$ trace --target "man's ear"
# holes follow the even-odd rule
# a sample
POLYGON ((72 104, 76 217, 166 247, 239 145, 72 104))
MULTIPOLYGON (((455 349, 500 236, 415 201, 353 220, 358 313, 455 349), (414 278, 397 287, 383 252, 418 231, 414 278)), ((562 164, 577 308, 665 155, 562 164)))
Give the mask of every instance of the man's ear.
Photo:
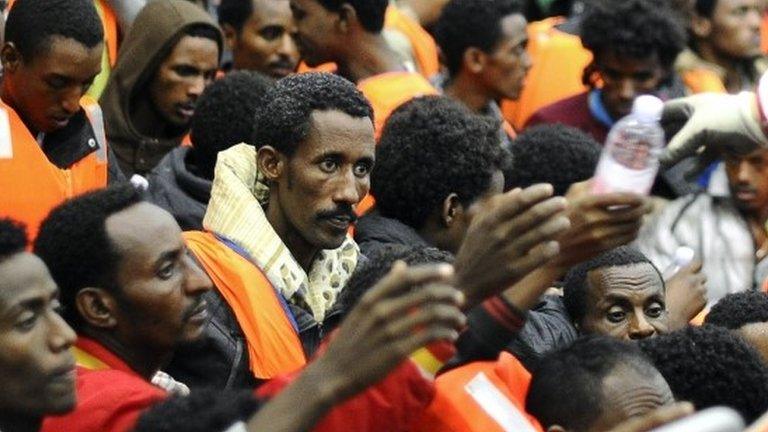
POLYGON ((274 182, 279 180, 282 176, 285 169, 285 164, 286 162, 282 154, 272 146, 267 145, 259 148, 256 158, 257 167, 260 173, 262 173, 269 182, 274 182))
POLYGON ((443 202, 441 217, 441 222, 445 227, 449 227, 453 224, 463 215, 464 211, 462 203, 460 202, 457 194, 452 193, 447 196, 443 202))
POLYGON ((484 69, 486 65, 487 61, 487 54, 478 48, 474 47, 468 47, 464 52, 462 59, 463 63, 463 67, 468 71, 476 74, 481 73, 484 69))
POLYGON ((711 35, 712 31, 712 23, 711 19, 699 15, 694 12, 691 19, 691 30, 697 38, 706 39, 711 35))
POLYGON ((336 24, 336 28, 340 32, 344 34, 348 33, 353 23, 356 23, 358 20, 357 13, 354 7, 349 3, 343 3, 339 9, 337 13, 338 13, 339 19, 336 24))
POLYGON ((0 51, 0 59, 2 62, 4 72, 6 73, 10 72, 11 73, 15 72, 20 66, 22 59, 21 55, 18 50, 12 42, 6 42, 2 47, 0 51))
POLYGON ((113 295, 100 288, 93 288, 89 287, 80 290, 76 296, 75 302, 79 315, 84 322, 92 327, 108 329, 114 328, 117 324, 117 318, 116 314, 118 307, 117 302, 113 295))
POLYGON ((227 46, 232 51, 237 44, 238 38, 238 33, 235 28, 229 24, 225 23, 222 25, 222 29, 224 36, 225 42, 227 46))

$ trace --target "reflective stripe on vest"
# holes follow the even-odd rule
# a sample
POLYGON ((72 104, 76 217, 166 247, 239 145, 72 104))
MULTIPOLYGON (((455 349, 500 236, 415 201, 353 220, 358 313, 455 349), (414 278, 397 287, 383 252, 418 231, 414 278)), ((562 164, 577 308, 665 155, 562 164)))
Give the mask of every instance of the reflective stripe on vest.
POLYGON ((93 129, 96 140, 95 142, 90 142, 94 139, 89 139, 88 145, 92 148, 96 147, 95 155, 102 162, 107 162, 107 141, 104 124, 104 118, 102 110, 98 103, 88 101, 88 103, 84 103, 83 106, 84 110, 93 129))
POLYGON ((0 159, 12 159, 13 155, 13 148, 10 122, 8 112, 4 108, 0 108, 0 159))
POLYGON ((509 400, 489 379, 483 372, 479 372, 471 381, 465 385, 464 389, 490 417, 494 419, 505 432, 535 432, 535 430, 520 412, 509 400))

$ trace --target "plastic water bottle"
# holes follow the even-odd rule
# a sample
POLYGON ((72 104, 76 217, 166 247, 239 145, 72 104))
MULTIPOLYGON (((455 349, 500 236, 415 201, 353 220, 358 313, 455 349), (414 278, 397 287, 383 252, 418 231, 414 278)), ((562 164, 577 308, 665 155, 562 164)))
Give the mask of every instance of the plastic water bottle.
POLYGON ((689 265, 693 261, 695 254, 694 250, 692 248, 685 246, 679 246, 676 250, 672 261, 662 274, 663 279, 667 281, 684 267, 689 265))
POLYGON ((654 96, 642 95, 635 99, 631 113, 616 123, 609 132, 594 178, 592 189, 593 193, 632 192, 647 195, 650 191, 659 168, 658 158, 664 146, 664 133, 659 124, 664 103, 654 96))

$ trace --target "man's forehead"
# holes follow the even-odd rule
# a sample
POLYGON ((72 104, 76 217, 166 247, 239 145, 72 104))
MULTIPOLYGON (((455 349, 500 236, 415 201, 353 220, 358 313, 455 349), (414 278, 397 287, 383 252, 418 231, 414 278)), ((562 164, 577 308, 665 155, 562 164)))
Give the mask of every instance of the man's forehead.
POLYGON ((173 249, 181 245, 181 230, 178 224, 168 212, 153 204, 146 202, 140 202, 110 216, 106 219, 106 230, 110 240, 118 250, 130 250, 135 253, 142 252, 151 253, 155 249, 173 249))
POLYGON ((49 296, 53 294, 57 288, 41 259, 28 252, 22 252, 6 258, 0 261, 0 314, 8 309, 26 301, 49 296))
POLYGON ((594 269, 588 272, 588 282, 592 285, 599 287, 602 295, 610 290, 640 288, 644 289, 649 288, 654 288, 663 289, 663 283, 660 276, 652 264, 644 262, 629 264, 605 266, 594 269))
POLYGON ((312 144, 312 152, 323 152, 333 148, 340 149, 344 148, 373 153, 375 146, 374 127, 370 117, 354 117, 339 110, 316 110, 311 113, 309 131, 305 142, 312 144))

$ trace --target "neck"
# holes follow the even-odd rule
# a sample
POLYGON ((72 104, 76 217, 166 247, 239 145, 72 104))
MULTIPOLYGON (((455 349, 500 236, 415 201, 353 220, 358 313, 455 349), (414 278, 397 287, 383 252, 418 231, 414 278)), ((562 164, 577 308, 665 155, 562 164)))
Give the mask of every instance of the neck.
POLYGON ((744 59, 738 59, 728 56, 720 55, 711 45, 704 43, 699 43, 697 46, 699 56, 706 61, 717 65, 724 69, 726 73, 724 81, 724 84, 729 93, 733 93, 741 91, 746 83, 742 83, 744 76, 744 67, 747 61, 744 59))
POLYGON ((130 346, 132 344, 119 340, 119 337, 113 334, 94 331, 84 331, 85 335, 92 338, 105 347, 124 362, 135 372, 145 379, 146 381, 150 381, 157 371, 168 364, 172 358, 172 352, 159 353, 155 350, 143 344, 134 344, 137 346, 130 346))
POLYGON ((154 107, 150 100, 146 97, 140 97, 135 100, 130 111, 130 122, 137 131, 143 136, 159 139, 172 139, 177 138, 181 139, 189 129, 173 125, 163 119, 154 107))
POLYGON ((482 86, 478 84, 476 80, 464 73, 461 72, 449 80, 444 89, 444 94, 452 98, 460 101, 475 113, 482 113, 493 99, 488 95, 482 86))
POLYGON ((391 48, 381 33, 376 34, 363 31, 354 38, 355 42, 354 45, 347 54, 343 56, 345 58, 337 62, 340 75, 356 83, 366 78, 380 74, 389 72, 402 71, 406 70, 402 63, 402 59, 391 48))
POLYGON ((0 419, 0 431, 5 432, 35 432, 39 431, 42 423, 42 417, 15 416, 11 414, 4 414, 0 419))
MULTIPOLYGON (((279 205, 273 205, 267 204, 265 213, 268 221, 294 258, 305 272, 309 272, 312 264, 316 256, 319 252, 320 248, 310 244, 287 220, 279 205)), ((270 192, 270 202, 275 202, 277 199, 277 193, 273 188, 270 192)))

